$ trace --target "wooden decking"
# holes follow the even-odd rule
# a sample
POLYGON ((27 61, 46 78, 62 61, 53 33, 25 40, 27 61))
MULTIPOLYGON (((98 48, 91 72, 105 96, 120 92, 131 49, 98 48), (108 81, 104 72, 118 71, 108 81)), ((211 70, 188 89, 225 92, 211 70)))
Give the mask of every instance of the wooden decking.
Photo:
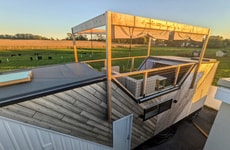
MULTIPOLYGON (((109 146, 112 146, 112 124, 107 119, 107 100, 106 81, 102 81, 100 82, 94 83, 76 88, 62 90, 56 93, 51 93, 50 95, 42 96, 22 102, 20 102, 0 107, 0 115, 9 118, 24 122, 70 135, 109 146)), ((132 148, 136 147, 161 131, 175 123, 190 114, 191 109, 195 110, 203 106, 202 103, 198 106, 196 102, 203 102, 205 95, 204 90, 208 83, 211 84, 211 75, 213 77, 218 63, 212 63, 208 69, 204 66, 200 77, 196 80, 199 81, 198 88, 190 89, 190 85, 193 77, 193 70, 184 82, 181 88, 177 90, 149 100, 139 104, 122 89, 116 84, 112 82, 112 122, 126 115, 133 114, 132 140, 132 148), (156 116, 144 121, 142 117, 145 109, 149 108, 169 100, 170 99, 177 100, 177 103, 173 103, 170 109, 156 116), (203 94, 200 97, 194 96, 194 92, 203 94), (205 83, 205 87, 201 85, 205 83), (210 77, 206 77, 208 74, 210 77), (207 78, 202 78, 203 76, 207 78)))
MULTIPOLYGON (((106 113, 107 110, 105 82, 102 82, 94 84, 50 95, 11 105, 0 108, 0 115, 6 117, 35 125, 71 135, 96 142, 106 145, 112 146, 112 124, 108 123, 106 113)), ((112 112, 113 116, 112 119, 115 120, 129 114, 134 114, 133 132, 132 143, 132 148, 142 143, 154 135, 154 128, 156 123, 156 119, 154 118, 144 122, 140 116, 144 112, 141 106, 137 105, 137 103, 123 92, 120 88, 113 84, 113 96, 112 98, 113 102, 112 106, 113 106, 112 112)))

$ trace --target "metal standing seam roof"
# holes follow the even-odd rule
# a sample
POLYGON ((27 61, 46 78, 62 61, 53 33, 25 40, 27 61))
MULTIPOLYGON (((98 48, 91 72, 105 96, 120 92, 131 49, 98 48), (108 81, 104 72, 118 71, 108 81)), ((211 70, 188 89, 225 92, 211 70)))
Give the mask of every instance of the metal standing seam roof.
POLYGON ((70 63, 66 64, 56 65, 42 67, 31 69, 33 76, 31 82, 29 82, 0 87, 0 106, 2 106, 11 103, 15 103, 21 101, 27 100, 45 95, 62 91, 88 84, 105 80, 106 76, 101 72, 95 70, 90 67, 86 64, 80 63, 70 63))

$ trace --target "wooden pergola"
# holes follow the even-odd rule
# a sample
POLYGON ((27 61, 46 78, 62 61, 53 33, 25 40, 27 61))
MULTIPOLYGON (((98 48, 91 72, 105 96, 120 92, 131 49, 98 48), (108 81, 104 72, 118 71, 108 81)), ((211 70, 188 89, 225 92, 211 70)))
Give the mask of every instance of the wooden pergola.
MULTIPOLYGON (((108 120, 111 121, 112 109, 112 78, 113 80, 112 73, 112 39, 117 38, 140 38, 138 37, 148 36, 149 38, 147 57, 150 56, 150 52, 151 44, 152 39, 173 40, 183 40, 190 39, 196 41, 203 42, 203 44, 201 52, 194 75, 193 80, 191 87, 192 87, 196 79, 198 71, 203 59, 206 49, 208 41, 210 30, 209 28, 205 28, 172 22, 142 17, 129 15, 108 11, 103 14, 96 17, 76 26, 72 27, 75 62, 78 62, 77 48, 76 43, 74 36, 79 33, 101 27, 105 26, 106 30, 106 64, 105 62, 107 73, 107 86, 108 116, 108 120)), ((144 75, 147 76, 147 73, 144 75)))

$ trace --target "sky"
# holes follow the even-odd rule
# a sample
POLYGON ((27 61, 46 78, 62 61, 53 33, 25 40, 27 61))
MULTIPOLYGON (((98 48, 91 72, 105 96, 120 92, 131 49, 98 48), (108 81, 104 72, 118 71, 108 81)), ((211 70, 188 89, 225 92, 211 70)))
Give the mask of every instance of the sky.
POLYGON ((71 27, 104 13, 108 10, 123 13, 139 16, 182 23, 211 28, 211 35, 219 35, 230 39, 230 0, 0 0, 0 34, 8 34, 13 35, 19 33, 29 33, 44 36, 48 38, 62 39, 67 37, 67 33, 71 32, 71 27))

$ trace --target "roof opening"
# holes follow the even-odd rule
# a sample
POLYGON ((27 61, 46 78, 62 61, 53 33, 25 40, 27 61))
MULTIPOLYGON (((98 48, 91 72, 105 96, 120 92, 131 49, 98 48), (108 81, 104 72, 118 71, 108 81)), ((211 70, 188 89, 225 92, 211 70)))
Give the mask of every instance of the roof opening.
POLYGON ((0 75, 0 87, 5 86, 12 85, 20 83, 28 82, 31 81, 32 77, 32 72, 31 70, 29 71, 17 72, 13 73, 5 74, 0 75))

